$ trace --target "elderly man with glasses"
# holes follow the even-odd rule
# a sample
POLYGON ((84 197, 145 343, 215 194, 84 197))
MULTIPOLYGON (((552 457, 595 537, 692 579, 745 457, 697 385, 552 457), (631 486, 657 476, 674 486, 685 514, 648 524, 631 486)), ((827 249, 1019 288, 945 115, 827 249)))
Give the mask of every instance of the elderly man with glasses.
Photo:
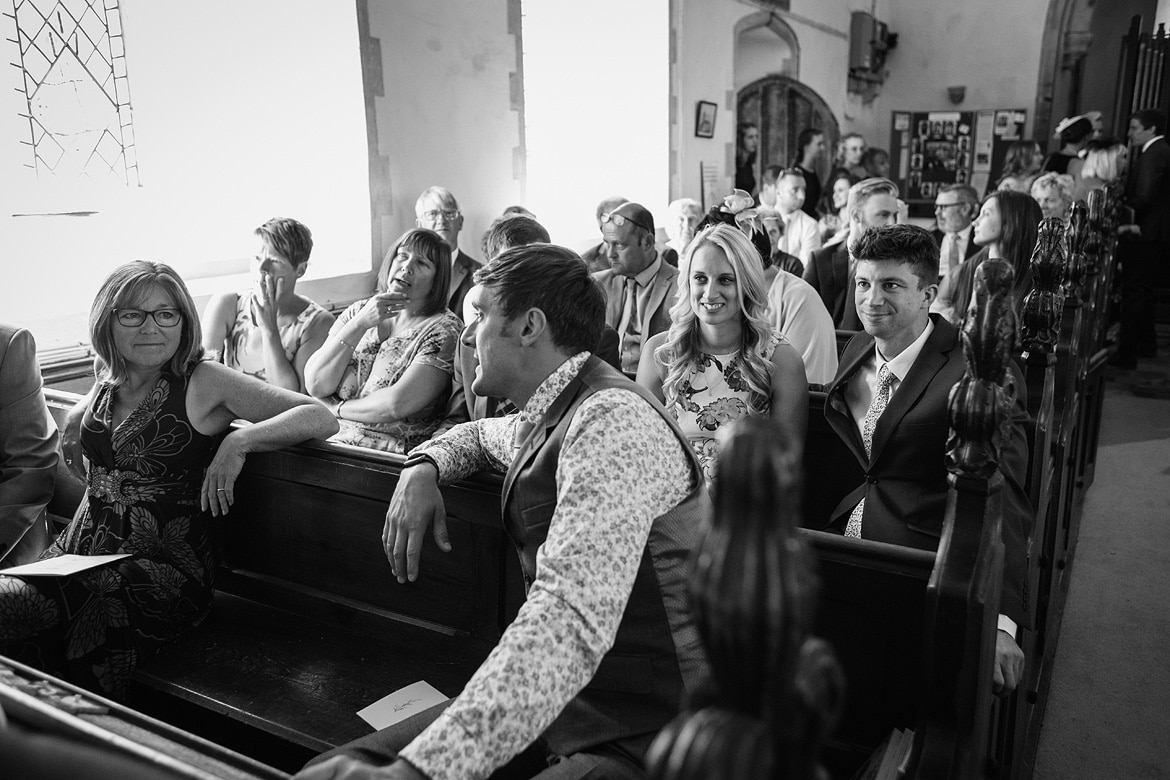
POLYGON ((463 301, 473 284, 473 273, 483 265, 458 248, 458 237, 463 225, 463 218, 456 200, 449 190, 440 186, 432 186, 421 194, 415 204, 416 226, 434 231, 439 234, 451 249, 452 272, 450 278, 448 293, 448 308, 462 319, 463 301))
POLYGON ((652 336, 668 329, 671 323, 670 310, 676 300, 676 283, 679 271, 660 256, 655 244, 655 228, 652 214, 639 203, 626 202, 603 217, 602 230, 611 268, 596 272, 593 276, 607 296, 606 324, 616 329, 620 340, 619 350, 622 371, 631 376, 636 375, 642 344, 652 336))
POLYGON ((931 232, 940 248, 940 279, 946 277, 949 272, 963 263, 979 249, 972 239, 972 222, 978 211, 979 205, 979 198, 975 189, 969 185, 955 184, 942 187, 935 198, 935 215, 937 228, 931 232))

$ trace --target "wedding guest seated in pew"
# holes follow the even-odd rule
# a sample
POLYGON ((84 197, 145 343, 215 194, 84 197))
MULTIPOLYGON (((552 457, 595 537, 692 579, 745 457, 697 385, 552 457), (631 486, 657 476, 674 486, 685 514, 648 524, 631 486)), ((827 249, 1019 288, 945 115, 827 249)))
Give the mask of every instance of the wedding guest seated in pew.
POLYGON ((334 319, 333 315, 312 300, 296 293, 297 280, 305 274, 313 244, 312 235, 307 227, 292 218, 273 218, 253 231, 260 241, 253 263, 254 289, 243 293, 230 292, 212 296, 202 317, 203 345, 209 356, 233 368, 283 388, 305 392, 304 369, 309 357, 324 343, 334 319))
POLYGON ((735 190, 721 205, 710 210, 701 224, 702 228, 721 223, 739 227, 748 237, 760 256, 764 271, 765 288, 767 292, 767 316, 773 328, 785 338, 802 358, 808 383, 822 385, 833 379, 837 364, 837 350, 834 326, 816 291, 788 267, 776 266, 778 254, 799 264, 796 258, 774 249, 770 252, 769 240, 773 237, 772 224, 784 228, 781 220, 771 218, 768 212, 757 212, 750 196, 742 190, 735 190), (762 216, 764 231, 759 230, 759 221, 762 216))
MULTIPOLYGON (((830 517, 817 519, 828 529, 849 536, 930 550, 937 548, 947 503, 948 485, 945 455, 949 428, 948 397, 966 369, 957 329, 929 308, 937 293, 939 248, 928 232, 916 226, 896 225, 866 230, 856 245, 855 303, 864 328, 846 346, 836 378, 828 390, 824 415, 857 461, 834 464, 857 487, 840 498, 830 517)), ((1023 378, 1013 369, 1016 392, 1009 429, 1005 432, 999 468, 1004 478, 1002 529, 1005 557, 994 679, 997 694, 1009 693, 1019 681, 1024 659, 1016 640, 1017 628, 1028 624, 1027 609, 1023 593, 1026 571, 1026 543, 1033 515, 1024 485, 1028 455, 1024 425, 1026 418, 1023 378)))
MULTIPOLYGON (((737 420, 753 415, 770 416, 791 442, 802 445, 807 425, 807 380, 801 356, 770 323, 760 254, 743 232, 754 229, 749 221, 742 228, 718 222, 699 231, 682 259, 677 301, 671 310, 671 329, 651 338, 643 349, 637 381, 659 399, 678 423, 694 448, 709 484, 716 475, 720 431, 737 420)), ((755 226, 764 243, 768 241, 761 227, 755 226)))
MULTIPOLYGON (((608 248, 603 235, 603 240, 599 243, 590 247, 580 254, 586 263, 591 273, 609 270, 611 266, 608 255, 608 248)), ((623 204, 629 202, 627 198, 620 196, 609 196, 600 201, 597 205, 595 211, 595 219, 599 232, 603 231, 605 217, 623 204)))
MULTIPOLYGON (((474 378, 478 361, 473 344, 467 346, 460 339, 456 344, 451 393, 443 422, 431 437, 437 437, 456 425, 464 422, 514 413, 516 408, 508 399, 479 396, 469 387, 474 378)), ((549 243, 550 238, 546 229, 534 219, 523 216, 497 220, 484 236, 484 251, 490 262, 506 249, 537 243, 549 243)), ((592 350, 595 355, 616 368, 620 369, 617 332, 606 325, 597 346, 592 350)), ((464 322, 468 321, 475 316, 475 306, 483 292, 480 286, 474 285, 464 300, 464 322)))
POLYGON ((981 249, 956 269, 952 269, 942 280, 930 311, 940 314, 953 324, 959 324, 966 313, 971 300, 975 271, 988 256, 1005 259, 1014 270, 1013 296, 1017 310, 1032 287, 1031 258, 1038 236, 1038 226, 1043 217, 1040 207, 1032 197, 1018 192, 1001 190, 987 195, 974 222, 972 239, 981 249))
POLYGON ((1073 177, 1063 174, 1049 172, 1041 175, 1033 182, 1030 193, 1040 207, 1042 214, 1042 218, 1052 218, 1067 219, 1073 202, 1073 193, 1076 181, 1073 177))
POLYGON ((845 240, 833 246, 820 249, 813 253, 805 269, 803 277, 819 294, 836 327, 845 330, 859 330, 860 326, 853 300, 851 246, 868 227, 894 224, 898 219, 901 206, 897 184, 886 178, 867 178, 850 187, 846 206, 850 232, 845 240))
POLYGON ((52 498, 58 457, 58 430, 46 406, 33 336, 26 329, 0 323, 0 569, 36 560, 51 540, 47 508, 52 498))
POLYGON ((576 777, 641 778, 644 751, 706 672, 695 624, 686 607, 689 558, 703 535, 710 508, 700 468, 683 432, 649 393, 588 352, 599 339, 606 301, 576 253, 549 244, 510 249, 476 275, 484 293, 462 337, 476 345, 481 363, 472 388, 479 395, 508 397, 522 409, 519 414, 467 423, 416 449, 408 458, 389 508, 383 543, 399 582, 413 582, 418 575, 420 550, 431 525, 439 548, 449 550, 440 485, 484 469, 506 472, 502 500, 505 529, 515 544, 527 589, 527 599, 489 657, 454 700, 394 728, 362 738, 316 760, 297 777, 307 780, 334 777, 426 778, 445 780, 485 777, 506 764, 512 777, 566 778, 576 777))
POLYGON ((437 233, 422 228, 407 231, 387 253, 377 275, 376 295, 347 307, 334 324, 323 347, 314 354, 306 366, 306 386, 311 395, 324 400, 340 421, 341 429, 333 441, 401 454, 428 438, 442 422, 450 390, 454 353, 462 323, 447 307, 451 263, 449 246, 437 233))
POLYGON ((132 262, 114 270, 99 290, 90 313, 90 339, 97 356, 96 385, 68 418, 65 453, 69 466, 80 473, 83 453, 89 464, 85 494, 72 522, 43 556, 127 554, 131 557, 66 576, 0 576, 0 653, 106 695, 121 697, 137 664, 151 657, 206 616, 211 603, 215 565, 209 531, 211 517, 227 514, 234 501, 234 485, 247 455, 333 434, 338 428, 327 409, 303 395, 265 383, 202 358, 200 325, 194 303, 178 274, 162 263, 132 262), (232 421, 241 418, 254 424, 228 431, 232 421))
POLYGON ((463 225, 463 216, 454 195, 446 188, 441 186, 431 186, 421 194, 415 204, 416 227, 433 231, 439 235, 449 248, 449 266, 446 285, 446 306, 458 317, 462 309, 463 300, 473 283, 473 274, 482 264, 459 248, 459 238, 463 225))

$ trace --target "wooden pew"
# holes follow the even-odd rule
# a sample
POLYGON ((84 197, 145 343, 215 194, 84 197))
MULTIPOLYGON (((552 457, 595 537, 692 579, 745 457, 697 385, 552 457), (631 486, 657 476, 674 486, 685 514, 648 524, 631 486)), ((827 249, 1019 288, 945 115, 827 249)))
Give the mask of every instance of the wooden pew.
MULTIPOLYGON (((499 523, 500 478, 481 475, 444 489, 452 551, 444 555, 429 537, 423 549, 419 581, 400 586, 392 576, 380 542, 385 512, 401 469, 402 457, 342 445, 311 443, 279 452, 251 455, 236 485, 237 504, 216 525, 220 563, 214 605, 206 621, 135 672, 130 700, 149 713, 247 752, 261 744, 270 763, 291 772, 313 755, 373 731, 355 712, 407 684, 424 679, 449 696, 456 695, 496 642, 503 627, 514 615, 523 594, 518 565, 499 523)), ((76 395, 48 390, 49 406, 59 421, 77 399, 76 395)), ((62 495, 80 497, 81 486, 62 466, 58 477, 62 495)))

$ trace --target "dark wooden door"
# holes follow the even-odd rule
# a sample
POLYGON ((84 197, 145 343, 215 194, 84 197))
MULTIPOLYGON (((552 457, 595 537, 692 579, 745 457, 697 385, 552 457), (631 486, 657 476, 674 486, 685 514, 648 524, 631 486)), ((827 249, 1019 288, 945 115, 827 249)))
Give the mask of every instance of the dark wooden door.
POLYGON ((761 182, 760 171, 770 164, 788 165, 792 163, 799 150, 795 146, 800 132, 807 127, 815 128, 825 133, 826 153, 822 156, 817 173, 823 184, 828 174, 839 133, 837 121, 825 101, 814 91, 799 81, 784 76, 774 75, 757 80, 739 91, 737 105, 737 122, 754 121, 760 129, 760 143, 756 166, 756 181, 761 182))

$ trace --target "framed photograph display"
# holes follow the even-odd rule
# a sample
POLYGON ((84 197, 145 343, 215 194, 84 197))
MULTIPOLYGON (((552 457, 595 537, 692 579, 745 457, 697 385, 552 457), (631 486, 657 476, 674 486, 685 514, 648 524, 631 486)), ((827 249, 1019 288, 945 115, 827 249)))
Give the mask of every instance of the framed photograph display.
POLYGON ((717 107, 715 103, 704 101, 699 101, 697 105, 695 132, 696 137, 711 138, 714 136, 714 129, 716 118, 717 107))

